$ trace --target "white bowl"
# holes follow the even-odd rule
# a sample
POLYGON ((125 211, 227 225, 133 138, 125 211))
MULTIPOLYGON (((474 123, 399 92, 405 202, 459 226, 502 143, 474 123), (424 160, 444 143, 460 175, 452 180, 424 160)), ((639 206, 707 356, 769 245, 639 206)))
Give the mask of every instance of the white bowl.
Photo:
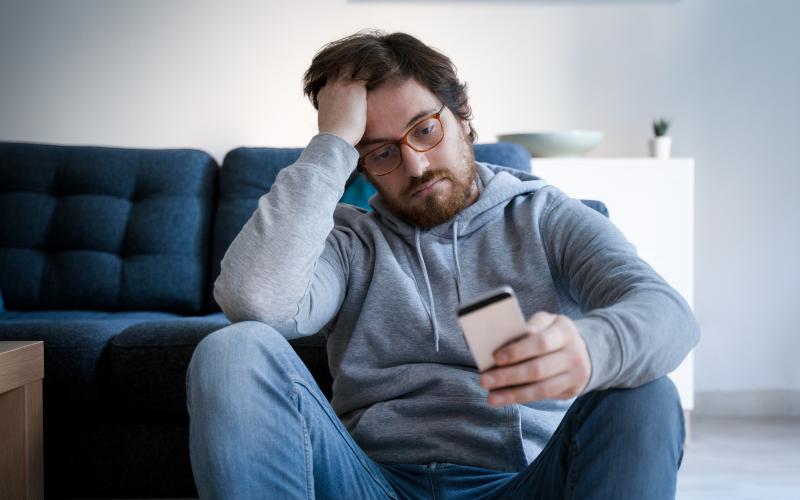
POLYGON ((505 134, 497 136, 499 141, 519 144, 526 148, 533 157, 575 156, 587 153, 599 145, 605 135, 599 131, 574 130, 567 132, 548 132, 505 134))

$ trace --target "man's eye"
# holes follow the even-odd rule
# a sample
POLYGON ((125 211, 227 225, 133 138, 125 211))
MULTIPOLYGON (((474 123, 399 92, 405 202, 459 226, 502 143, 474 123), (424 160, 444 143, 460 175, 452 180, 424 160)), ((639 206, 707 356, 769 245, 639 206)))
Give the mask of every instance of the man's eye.
POLYGON ((371 161, 382 161, 388 159, 391 154, 391 147, 387 147, 375 152, 371 156, 371 161))
POLYGON ((429 135, 433 133, 437 124, 434 120, 433 122, 428 122, 420 125, 420 126, 415 132, 415 136, 425 136, 429 135))

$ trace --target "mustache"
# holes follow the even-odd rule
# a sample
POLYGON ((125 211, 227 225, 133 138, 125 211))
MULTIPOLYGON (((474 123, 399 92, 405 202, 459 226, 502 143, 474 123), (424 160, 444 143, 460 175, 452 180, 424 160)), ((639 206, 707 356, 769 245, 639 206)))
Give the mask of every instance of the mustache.
POLYGON ((412 179, 412 180, 406 192, 407 196, 411 196, 416 189, 432 180, 437 179, 452 179, 450 175, 444 172, 427 171, 420 177, 412 179))

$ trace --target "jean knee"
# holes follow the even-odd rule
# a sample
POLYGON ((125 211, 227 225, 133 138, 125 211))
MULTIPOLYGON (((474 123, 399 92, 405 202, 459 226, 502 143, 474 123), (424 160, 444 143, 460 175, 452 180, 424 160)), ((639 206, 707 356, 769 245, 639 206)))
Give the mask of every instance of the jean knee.
POLYGON ((284 337, 273 328, 263 323, 248 321, 233 324, 209 334, 198 343, 188 365, 186 378, 187 404, 191 407, 191 398, 201 392, 206 397, 215 397, 236 398, 239 391, 248 391, 250 383, 260 371, 281 369, 281 363, 276 362, 276 357, 282 350, 293 350, 284 337))
POLYGON ((676 386, 668 376, 664 376, 638 387, 611 391, 615 417, 619 422, 624 422, 630 437, 640 431, 644 439, 651 440, 660 436, 669 441, 682 441, 685 433, 683 412, 680 397, 676 386))
POLYGON ((642 394, 639 397, 643 399, 653 411, 666 416, 668 418, 673 418, 677 415, 682 414, 681 401, 677 388, 672 380, 667 376, 663 376, 638 388, 642 394))

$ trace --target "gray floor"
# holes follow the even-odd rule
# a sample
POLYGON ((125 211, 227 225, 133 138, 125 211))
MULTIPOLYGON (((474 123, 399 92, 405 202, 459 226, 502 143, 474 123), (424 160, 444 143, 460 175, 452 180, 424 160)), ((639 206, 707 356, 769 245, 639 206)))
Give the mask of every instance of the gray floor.
POLYGON ((684 454, 684 459, 679 475, 677 500, 723 499, 728 500, 762 499, 779 500, 800 500, 800 419, 711 418, 693 416, 692 420, 691 441, 684 454))
POLYGON ((800 419, 789 419, 715 418, 693 416, 691 426, 691 441, 685 451, 679 478, 677 500, 800 500, 800 419))

